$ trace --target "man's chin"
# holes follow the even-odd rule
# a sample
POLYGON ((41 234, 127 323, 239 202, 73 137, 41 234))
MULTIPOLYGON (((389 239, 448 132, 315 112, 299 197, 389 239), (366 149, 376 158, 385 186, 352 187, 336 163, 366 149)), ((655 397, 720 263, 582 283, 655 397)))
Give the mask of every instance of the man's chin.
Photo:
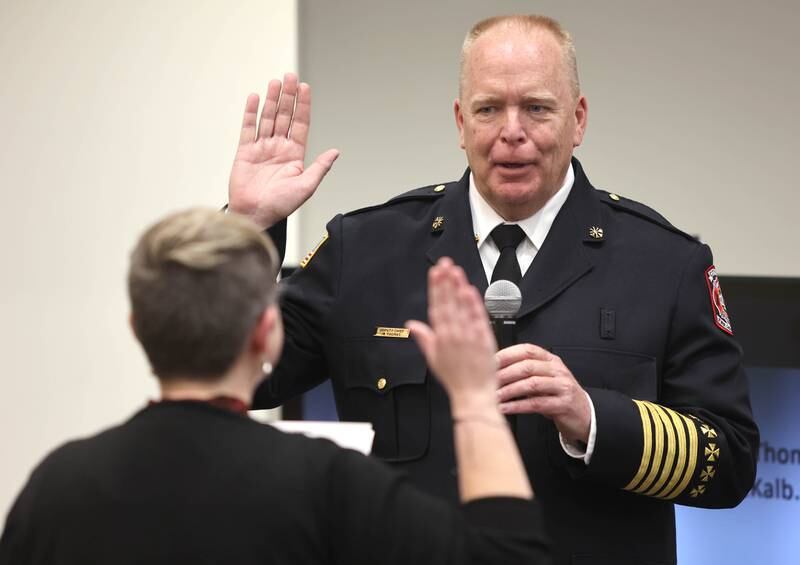
POLYGON ((490 204, 497 213, 507 221, 519 221, 527 218, 533 215, 542 207, 543 203, 536 193, 527 193, 525 194, 516 193, 512 194, 506 194, 496 195, 490 204))
POLYGON ((495 198, 511 205, 521 205, 536 199, 541 192, 541 184, 538 179, 525 178, 516 180, 504 179, 500 179, 490 186, 490 191, 495 198))

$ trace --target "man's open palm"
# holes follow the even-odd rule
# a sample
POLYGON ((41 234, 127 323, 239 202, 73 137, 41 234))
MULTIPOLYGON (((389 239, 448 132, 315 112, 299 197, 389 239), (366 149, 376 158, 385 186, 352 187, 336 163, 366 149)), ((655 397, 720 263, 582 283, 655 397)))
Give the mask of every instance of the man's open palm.
POLYGON ((303 166, 310 121, 311 94, 309 84, 299 83, 295 74, 285 74, 284 81, 272 80, 269 84, 266 99, 259 118, 259 96, 253 93, 247 98, 239 144, 229 180, 229 210, 249 217, 266 229, 287 217, 312 195, 340 153, 334 149, 324 152, 308 167, 303 166))

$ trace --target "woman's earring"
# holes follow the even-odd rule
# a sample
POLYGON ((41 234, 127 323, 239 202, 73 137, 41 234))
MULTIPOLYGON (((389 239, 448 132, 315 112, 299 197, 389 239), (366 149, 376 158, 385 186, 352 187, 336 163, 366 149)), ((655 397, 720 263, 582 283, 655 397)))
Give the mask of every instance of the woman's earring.
POLYGON ((273 368, 272 364, 268 361, 265 361, 262 365, 262 370, 265 375, 270 375, 273 369, 273 368))

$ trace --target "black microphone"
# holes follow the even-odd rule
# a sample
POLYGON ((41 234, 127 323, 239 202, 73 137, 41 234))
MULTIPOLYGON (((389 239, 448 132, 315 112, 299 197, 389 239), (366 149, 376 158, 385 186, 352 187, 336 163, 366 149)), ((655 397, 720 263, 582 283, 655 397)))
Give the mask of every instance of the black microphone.
POLYGON ((516 343, 516 316, 522 304, 522 297, 520 288, 511 281, 501 279, 494 282, 488 287, 485 293, 484 300, 496 338, 498 349, 503 349, 516 343))
MULTIPOLYGON (((516 316, 520 309, 522 302, 521 289, 511 281, 501 279, 492 283, 487 289, 484 296, 484 301, 494 332, 499 350, 516 344, 516 316)), ((507 418, 513 435, 516 436, 516 417, 510 414, 507 418)))

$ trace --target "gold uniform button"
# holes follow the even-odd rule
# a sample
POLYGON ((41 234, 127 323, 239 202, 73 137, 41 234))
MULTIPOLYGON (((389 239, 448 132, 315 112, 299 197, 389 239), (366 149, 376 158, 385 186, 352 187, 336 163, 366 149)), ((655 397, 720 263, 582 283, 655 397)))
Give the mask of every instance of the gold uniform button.
POLYGON ((445 190, 445 185, 441 184, 439 185, 438 185, 432 190, 435 192, 441 192, 445 190))
POLYGON ((609 193, 609 198, 615 201, 619 201, 620 199, 621 198, 617 195, 613 193, 609 193))
POLYGON ((387 380, 382 377, 377 380, 377 389, 380 390, 384 390, 387 384, 387 380))

